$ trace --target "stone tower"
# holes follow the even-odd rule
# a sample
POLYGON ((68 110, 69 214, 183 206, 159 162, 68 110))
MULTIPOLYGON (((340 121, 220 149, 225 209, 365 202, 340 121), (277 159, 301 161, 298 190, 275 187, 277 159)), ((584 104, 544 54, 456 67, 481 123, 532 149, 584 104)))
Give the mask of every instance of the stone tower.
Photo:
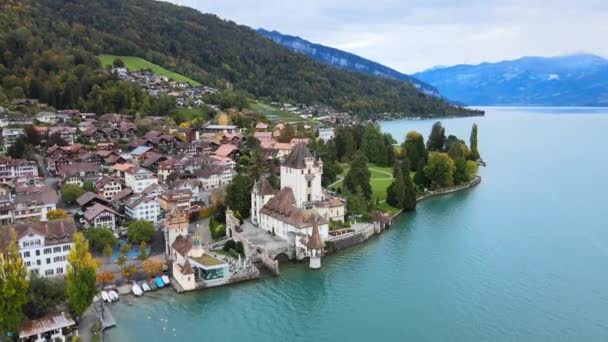
POLYGON ((309 258, 309 267, 312 269, 321 269, 321 258, 323 251, 323 243, 321 239, 318 227, 317 221, 318 220, 314 219, 313 224, 312 233, 309 237, 306 245, 308 250, 309 258))
POLYGON ((189 254, 190 256, 195 258, 198 257, 202 257, 204 253, 204 250, 202 246, 202 240, 199 232, 197 230, 193 233, 192 238, 192 248, 189 254))
POLYGON ((296 202, 298 208, 308 209, 312 208, 313 204, 324 199, 322 190, 321 181, 323 170, 323 162, 319 159, 315 158, 304 144, 300 142, 285 159, 281 166, 281 171, 280 178, 281 188, 290 187, 293 191, 296 202))
POLYGON ((166 258, 171 259, 173 254, 172 247, 171 247, 176 238, 181 235, 187 238, 188 234, 188 225, 189 227, 188 213, 184 210, 181 209, 174 205, 167 213, 165 219, 164 228, 166 248, 166 258))

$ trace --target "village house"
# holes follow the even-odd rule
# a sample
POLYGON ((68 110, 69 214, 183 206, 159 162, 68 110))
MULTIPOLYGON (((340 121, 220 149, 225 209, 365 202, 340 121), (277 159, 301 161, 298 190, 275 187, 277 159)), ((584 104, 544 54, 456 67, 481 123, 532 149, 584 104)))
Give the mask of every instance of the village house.
POLYGON ((35 119, 39 122, 49 124, 56 124, 58 121, 57 114, 52 112, 40 112, 35 115, 35 119))
POLYGON ((85 181, 94 181, 98 178, 97 171, 97 163, 87 162, 77 162, 69 164, 58 166, 57 174, 61 179, 62 184, 67 185, 76 185, 82 187, 85 181))
POLYGON ((14 211, 13 215, 15 221, 24 221, 29 220, 46 221, 48 212, 56 209, 56 203, 58 202, 59 198, 58 194, 52 189, 48 187, 42 187, 35 186, 24 188, 16 193, 15 200, 14 211))
POLYGON ((162 210, 167 211, 170 209, 170 205, 176 206, 184 210, 189 210, 192 198, 192 194, 190 190, 185 189, 179 190, 174 189, 164 192, 158 199, 158 201, 162 210))
POLYGON ((230 184, 234 175, 234 171, 230 167, 215 165, 209 165, 201 168, 193 172, 193 176, 200 181, 201 186, 203 190, 208 191, 215 189, 222 188, 230 184))
POLYGON ((9 241, 9 235, 11 231, 15 231, 17 235, 17 241, 19 249, 19 253, 27 269, 30 274, 45 277, 60 275, 64 275, 67 270, 67 255, 73 246, 73 240, 72 236, 77 231, 73 219, 69 218, 67 219, 57 220, 45 222, 19 222, 0 230, 0 235, 4 234, 3 241, 9 241))
POLYGON ((123 189, 123 185, 120 181, 113 177, 107 176, 103 176, 97 180, 94 184, 94 188, 97 194, 105 198, 110 201, 114 198, 113 197, 123 189))
POLYGON ((77 135, 77 129, 73 127, 61 126, 51 126, 48 131, 48 136, 50 137, 56 134, 58 134, 61 138, 63 140, 69 145, 73 145, 76 141, 77 135))
POLYGON ((102 204, 96 203, 87 209, 84 213, 85 227, 94 228, 98 228, 103 227, 112 229, 116 228, 118 219, 121 215, 112 209, 102 204))
POLYGON ((130 197, 125 203, 125 214, 130 218, 136 220, 143 220, 155 223, 158 221, 160 214, 160 205, 153 197, 149 197, 142 194, 137 196, 130 197))
POLYGON ((238 127, 235 125, 220 125, 210 124, 212 125, 208 125, 203 128, 205 133, 214 133, 212 134, 222 133, 229 134, 238 133, 239 131, 238 127))
POLYGON ((182 179, 174 181, 171 185, 171 188, 175 190, 187 190, 191 192, 192 196, 192 201, 197 202, 202 200, 201 196, 202 188, 201 181, 195 178, 188 179, 182 179))
POLYGON ((144 189, 153 184, 158 184, 158 178, 150 171, 144 168, 140 167, 134 167, 125 171, 125 185, 130 188, 137 193, 141 193, 144 189))
POLYGON ((79 197, 76 201, 76 202, 82 209, 84 211, 90 207, 95 206, 93 205, 100 204, 105 206, 109 206, 109 201, 105 198, 95 193, 91 192, 85 192, 84 194, 79 197))
POLYGON ((2 129, 2 137, 4 144, 5 151, 9 148, 13 145, 14 145, 18 138, 24 136, 25 132, 23 128, 10 128, 6 127, 2 129))
POLYGON ((9 157, 0 157, 0 183, 6 184, 6 183, 15 181, 17 178, 26 177, 38 177, 38 170, 36 162, 23 159, 13 159, 9 157))
POLYGON ((161 182, 167 182, 168 177, 174 172, 181 173, 184 169, 185 165, 182 161, 175 159, 169 159, 164 161, 159 162, 157 171, 158 177, 161 182))
POLYGON ((20 324, 19 331, 19 337, 20 341, 67 341, 72 339, 68 336, 78 336, 78 331, 76 323, 69 312, 61 312, 54 312, 48 313, 39 318, 31 320, 25 320, 20 324), (64 335, 64 331, 71 331, 71 333, 64 335))

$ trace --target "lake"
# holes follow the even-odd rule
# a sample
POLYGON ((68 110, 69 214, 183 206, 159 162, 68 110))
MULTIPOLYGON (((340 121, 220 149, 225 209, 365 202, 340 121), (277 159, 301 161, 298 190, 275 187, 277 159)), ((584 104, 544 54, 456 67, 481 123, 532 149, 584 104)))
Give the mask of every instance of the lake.
MULTIPOLYGON (((392 228, 368 243, 324 258, 321 271, 311 271, 304 265, 281 265, 282 276, 226 287, 179 295, 170 290, 147 294, 145 298, 125 298, 112 309, 119 326, 106 332, 109 341, 165 341, 170 340, 231 341, 608 341, 608 224, 605 219, 608 159, 606 137, 608 130, 608 108, 486 108, 486 117, 442 120, 447 134, 455 134, 468 142, 472 122, 479 125, 479 149, 488 166, 479 171, 484 181, 473 190, 421 202, 416 213, 397 218, 392 228)), ((401 141, 408 130, 417 130, 427 137, 434 120, 406 121, 382 122, 382 128, 401 141)))

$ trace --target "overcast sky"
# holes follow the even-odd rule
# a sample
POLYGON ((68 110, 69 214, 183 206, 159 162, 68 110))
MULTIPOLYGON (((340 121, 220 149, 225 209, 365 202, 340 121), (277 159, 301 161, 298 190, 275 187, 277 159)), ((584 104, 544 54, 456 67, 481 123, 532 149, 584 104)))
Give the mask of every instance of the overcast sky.
POLYGON ((582 52, 594 53, 604 57, 608 57, 608 0, 523 0, 503 1, 481 0, 462 1, 450 0, 364 0, 307 0, 301 1, 273 0, 171 0, 171 2, 195 8, 255 28, 263 28, 301 37, 309 41, 345 50, 384 64, 402 72, 411 73, 437 65, 474 64, 486 61, 497 61, 525 56, 551 56, 582 52))

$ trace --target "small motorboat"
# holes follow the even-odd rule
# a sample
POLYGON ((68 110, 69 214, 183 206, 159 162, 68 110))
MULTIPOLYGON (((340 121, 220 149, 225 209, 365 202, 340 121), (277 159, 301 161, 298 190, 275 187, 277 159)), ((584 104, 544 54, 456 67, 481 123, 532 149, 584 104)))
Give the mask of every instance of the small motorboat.
POLYGON ((143 295, 143 291, 139 285, 138 286, 136 282, 133 282, 132 289, 133 294, 136 296, 141 296, 143 295))
POLYGON ((110 302, 110 298, 108 293, 106 291, 102 291, 101 293, 101 297, 103 301, 107 303, 108 302, 110 302))
POLYGON ((155 282, 158 288, 160 288, 164 287, 164 283, 162 279, 160 277, 156 277, 158 278, 155 278, 155 282))
POLYGON ((154 291, 158 289, 158 288, 155 282, 153 281, 155 280, 152 280, 148 282, 148 285, 152 292, 153 291, 154 291))
POLYGON ((141 287, 144 292, 148 292, 152 290, 151 289, 147 283, 143 282, 142 281, 141 287))
POLYGON ((162 280, 165 285, 169 285, 170 284, 170 280, 168 276, 164 275, 162 276, 162 280))
POLYGON ((119 296, 117 292, 112 290, 108 292, 109 297, 112 302, 116 302, 119 301, 119 296))

